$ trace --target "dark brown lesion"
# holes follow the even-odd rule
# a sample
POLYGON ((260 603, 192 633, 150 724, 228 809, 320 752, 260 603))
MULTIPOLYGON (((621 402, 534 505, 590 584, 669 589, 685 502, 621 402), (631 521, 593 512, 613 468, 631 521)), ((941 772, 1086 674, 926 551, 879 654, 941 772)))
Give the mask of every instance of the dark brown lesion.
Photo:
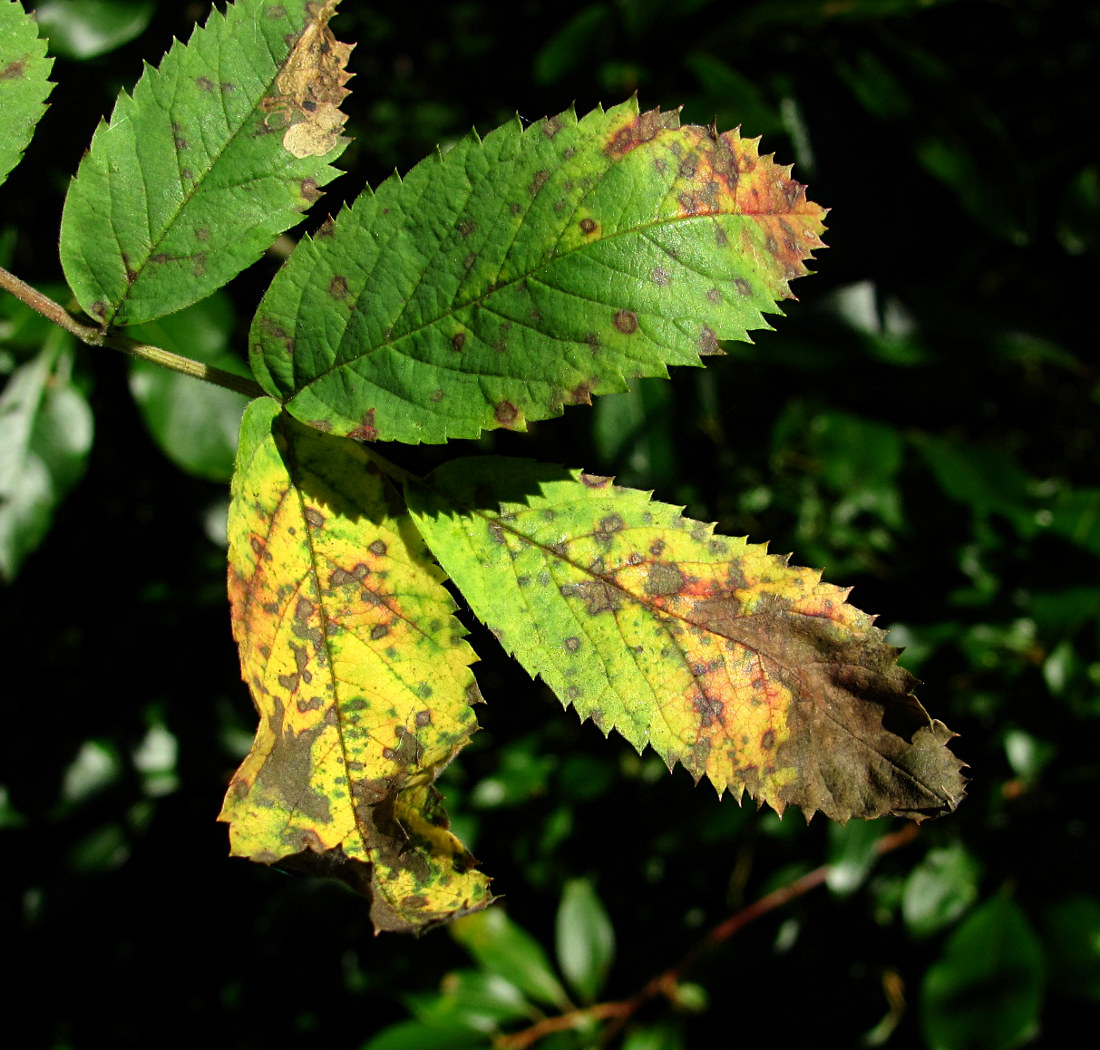
POLYGON ((679 109, 662 113, 659 108, 635 115, 630 121, 613 132, 603 150, 605 155, 614 160, 619 159, 644 143, 651 140, 664 130, 674 130, 680 127, 679 109))

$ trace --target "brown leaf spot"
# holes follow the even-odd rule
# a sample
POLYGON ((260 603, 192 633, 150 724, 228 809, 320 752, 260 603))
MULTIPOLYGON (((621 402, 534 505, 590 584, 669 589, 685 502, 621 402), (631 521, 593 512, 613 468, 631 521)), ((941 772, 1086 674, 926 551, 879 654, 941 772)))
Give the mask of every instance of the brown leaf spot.
POLYGON ((559 590, 563 598, 578 597, 584 602, 586 612, 593 616, 606 612, 613 612, 622 607, 624 600, 622 592, 607 581, 600 579, 594 579, 581 582, 561 585, 559 590))
POLYGON ((650 276, 653 283, 659 286, 667 286, 670 282, 670 275, 667 271, 660 267, 656 267, 651 272, 650 276))
POLYGON ((457 229, 460 235, 465 239, 476 229, 476 223, 473 221, 468 219, 461 222, 457 225, 457 229))
POLYGON ((703 326, 698 341, 698 351, 701 356, 711 356, 721 354, 722 351, 715 333, 709 326, 703 326))
POLYGON ((549 139, 553 139, 558 132, 565 126, 559 115, 552 118, 547 118, 543 120, 541 127, 543 134, 549 139))
POLYGON ((580 476, 581 482, 587 487, 594 489, 599 489, 607 487, 613 483, 612 477, 594 475, 582 472, 580 476))
POLYGON ((604 154, 613 159, 619 159, 640 145, 656 137, 662 130, 679 128, 679 111, 663 113, 657 108, 634 116, 629 122, 615 131, 604 148, 604 154))
POLYGON ((581 222, 579 224, 581 231, 587 235, 593 233, 597 228, 597 223, 592 219, 587 217, 579 221, 581 222))
POLYGON ((570 391, 568 395, 568 399, 569 403, 575 405, 592 403, 591 394, 591 390, 589 382, 585 381, 579 384, 570 391))
POLYGON ((387 554, 388 548, 385 542, 380 539, 376 539, 368 546, 368 550, 377 557, 383 557, 387 554))
POLYGON ((207 272, 207 257, 205 252, 199 252, 194 256, 191 271, 193 276, 199 278, 204 277, 207 272))
POLYGON ((378 436, 378 432, 375 425, 375 409, 371 408, 363 416, 360 423, 350 431, 347 436, 356 439, 368 441, 376 441, 378 436))
POLYGON ((195 236, 197 240, 204 242, 208 241, 210 237, 210 231, 208 227, 201 227, 195 231, 195 236))
POLYGON ((564 644, 567 651, 574 653, 578 651, 580 647, 580 639, 574 635, 565 639, 564 644))
POLYGON ((331 280, 328 287, 328 294, 334 298, 339 299, 345 298, 349 293, 348 283, 345 277, 341 275, 336 275, 331 280))
POLYGON ((456 352, 461 352, 464 346, 466 339, 466 333, 462 332, 458 332, 451 338, 451 349, 456 352))
POLYGON ((434 389, 430 396, 430 401, 433 403, 440 403, 444 398, 444 391, 441 389, 434 389))
POLYGON ((510 427, 515 424, 520 414, 518 409, 514 404, 506 400, 502 400, 496 407, 494 413, 495 418, 498 423, 505 427, 510 427))
POLYGON ((540 169, 535 175, 532 182, 528 187, 528 192, 531 196, 535 196, 542 188, 548 180, 550 176, 550 172, 546 169, 540 169))
POLYGON ((614 316, 613 323, 616 329, 625 334, 631 334, 637 331, 638 327, 638 322, 637 315, 633 312, 621 308, 614 316))
POLYGON ((717 304, 721 302, 721 292, 716 288, 710 288, 706 294, 706 297, 709 302, 713 304, 717 304))
POLYGON ((195 80, 196 85, 203 91, 210 92, 214 90, 215 85, 207 76, 201 76, 195 80))
POLYGON ((304 511, 304 516, 309 525, 315 528, 322 528, 325 522, 325 518, 316 508, 310 507, 306 507, 304 511))
POLYGON ((10 80, 23 79, 25 76, 26 58, 21 58, 8 63, 0 72, 0 80, 10 80))
MULTIPOLYGON (((684 576, 677 566, 664 563, 654 563, 647 574, 645 585, 645 590, 648 595, 657 596, 681 593, 684 587, 684 576)), ((650 551, 657 557, 661 551, 653 551, 659 542, 663 551, 663 541, 656 541, 650 551)))
POLYGON ((417 727, 422 728, 431 724, 431 711, 426 709, 416 712, 414 720, 417 727))
POLYGON ((302 199, 309 204, 316 202, 323 194, 323 192, 314 178, 303 178, 299 184, 299 188, 302 199))
POLYGON ((300 597, 295 607, 294 618, 302 623, 308 621, 313 614, 315 609, 314 605, 308 598, 300 597))
POLYGON ((371 640, 376 641, 383 639, 390 633, 390 626, 386 624, 376 624, 371 627, 370 636, 371 640))

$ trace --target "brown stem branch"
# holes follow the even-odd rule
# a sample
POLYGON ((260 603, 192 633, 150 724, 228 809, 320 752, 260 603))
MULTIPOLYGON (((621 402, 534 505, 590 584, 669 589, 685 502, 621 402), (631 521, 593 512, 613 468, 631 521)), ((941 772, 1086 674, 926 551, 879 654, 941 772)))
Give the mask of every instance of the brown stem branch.
POLYGON ((0 288, 8 291, 34 310, 70 333, 87 345, 108 347, 181 373, 251 397, 261 396, 265 393, 255 381, 119 334, 108 333, 101 328, 82 324, 60 305, 0 266, 0 288))
MULTIPOLYGON (((500 1038, 493 1043, 497 1050, 524 1050, 553 1032, 576 1027, 589 1020, 609 1020, 612 1024, 601 1034, 600 1045, 606 1045, 645 1003, 660 996, 672 997, 676 987, 686 972, 694 966, 704 954, 731 937, 748 924, 823 884, 828 877, 830 865, 822 865, 751 903, 715 926, 675 964, 653 978, 633 996, 624 1000, 602 1003, 568 1012, 542 1020, 518 1032, 500 1038)), ((917 824, 908 824, 897 831, 882 837, 875 845, 875 853, 882 855, 908 844, 920 833, 917 824)))

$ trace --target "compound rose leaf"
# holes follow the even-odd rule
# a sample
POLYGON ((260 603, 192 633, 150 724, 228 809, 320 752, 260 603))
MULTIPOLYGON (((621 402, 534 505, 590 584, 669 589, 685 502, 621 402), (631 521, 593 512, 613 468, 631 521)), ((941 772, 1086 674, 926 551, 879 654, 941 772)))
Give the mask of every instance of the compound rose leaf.
POLYGON ((605 112, 601 108, 579 120, 571 110, 523 129, 518 120, 480 139, 474 133, 450 150, 366 192, 312 238, 302 240, 267 292, 253 322, 250 341, 253 372, 263 387, 301 421, 326 424, 335 433, 379 441, 437 442, 559 415, 566 404, 588 403, 593 395, 624 390, 632 377, 667 376, 668 365, 699 365, 701 357, 721 353, 720 339, 742 339, 765 322, 820 241, 824 214, 789 173, 737 132, 679 125, 678 113, 640 112, 633 100, 605 112))
POLYGON ((269 398, 249 405, 242 426, 230 511, 229 587, 234 635, 260 722, 253 748, 231 782, 220 817, 230 825, 232 853, 255 861, 338 876, 369 896, 376 929, 419 930, 489 904, 488 880, 451 832, 433 781, 477 727, 471 704, 480 697, 470 666, 475 659, 437 566, 431 561, 397 494, 355 442, 324 436, 290 418, 269 398))
POLYGON ((295 224, 339 171, 331 165, 346 144, 339 105, 348 93, 346 65, 352 47, 336 40, 327 25, 339 0, 240 0, 221 13, 216 8, 186 46, 176 41, 157 70, 148 66, 131 95, 121 93, 109 123, 101 123, 67 193, 61 229, 61 258, 67 279, 82 308, 104 326, 138 324, 176 311, 210 294, 255 261, 282 232, 295 224))
POLYGON ((615 728, 640 750, 650 744, 670 766, 680 763, 697 779, 707 776, 721 794, 728 789, 739 799, 744 792, 781 812, 789 804, 842 821, 894 813, 918 820, 953 810, 965 792, 960 762, 944 744, 955 734, 929 716, 911 692, 916 680, 896 664, 897 653, 868 615, 846 603, 847 591, 822 582, 818 572, 790 566, 762 546, 712 534, 712 527, 683 517, 680 510, 604 478, 519 460, 489 457, 454 461, 434 470, 424 486, 408 486, 407 500, 421 533, 472 609, 532 674, 540 675, 561 700, 608 732, 615 728))

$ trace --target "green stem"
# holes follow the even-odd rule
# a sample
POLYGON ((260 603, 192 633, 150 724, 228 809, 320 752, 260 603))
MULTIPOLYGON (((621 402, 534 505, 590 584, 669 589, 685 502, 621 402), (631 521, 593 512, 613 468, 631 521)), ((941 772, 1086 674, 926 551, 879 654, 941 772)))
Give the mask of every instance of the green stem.
POLYGON ((253 380, 121 335, 109 334, 100 328, 81 324, 57 303, 0 266, 0 288, 8 291, 27 305, 88 345, 109 347, 178 372, 251 397, 263 396, 263 389, 253 380))

